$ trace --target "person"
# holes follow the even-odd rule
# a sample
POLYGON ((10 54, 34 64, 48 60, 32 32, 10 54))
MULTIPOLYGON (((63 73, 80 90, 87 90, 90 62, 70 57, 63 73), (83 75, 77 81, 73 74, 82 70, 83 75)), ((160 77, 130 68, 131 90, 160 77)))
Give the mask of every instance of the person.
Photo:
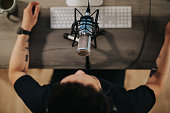
POLYGON ((29 75, 27 75, 27 71, 29 66, 29 30, 30 32, 37 22, 39 13, 39 3, 35 2, 31 2, 24 10, 22 23, 21 28, 28 32, 28 33, 20 32, 17 39, 11 55, 9 66, 9 79, 11 83, 19 96, 24 102, 31 111, 35 113, 97 113, 109 113, 113 112, 122 113, 145 113, 149 112, 155 103, 156 99, 160 94, 164 86, 167 81, 168 75, 170 68, 170 21, 166 26, 164 43, 161 50, 156 62, 157 62, 158 69, 148 80, 145 85, 142 85, 132 90, 128 90, 128 91, 123 88, 118 87, 107 81, 103 79, 87 74, 81 70, 79 70, 74 74, 68 76, 64 78, 60 81, 55 84, 49 84, 41 86, 29 75), (35 8, 35 11, 32 11, 33 7, 35 8))

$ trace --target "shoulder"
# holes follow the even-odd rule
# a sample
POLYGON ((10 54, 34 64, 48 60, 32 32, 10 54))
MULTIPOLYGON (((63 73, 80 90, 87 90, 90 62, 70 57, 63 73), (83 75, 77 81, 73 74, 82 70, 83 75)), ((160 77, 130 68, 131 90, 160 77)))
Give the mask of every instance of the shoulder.
POLYGON ((105 80, 99 79, 101 83, 103 92, 108 96, 112 98, 113 102, 117 107, 117 108, 121 113, 132 112, 136 113, 136 112, 140 113, 144 113, 149 112, 151 108, 152 108, 155 103, 156 100, 155 95, 152 89, 145 85, 140 86, 135 89, 127 90, 124 88, 123 88, 116 86, 109 82, 105 80))
POLYGON ((37 83, 30 75, 26 75, 26 74, 22 76, 17 79, 14 83, 14 88, 18 87, 25 84, 34 83, 32 82, 37 83))
POLYGON ((51 88, 54 86, 51 84, 47 84, 46 86, 46 84, 42 86, 32 77, 29 75, 24 75, 22 76, 16 80, 16 83, 15 81, 14 86, 15 90, 21 90, 21 89, 25 90, 29 89, 34 90, 34 89, 39 91, 44 89, 47 88, 51 88))
POLYGON ((155 95, 152 89, 151 90, 148 86, 144 85, 142 85, 136 88, 137 89, 128 90, 127 92, 129 101, 132 108, 134 112, 143 113, 149 112, 154 105, 156 100, 155 95))
POLYGON ((135 89, 128 90, 128 94, 131 95, 135 95, 133 96, 138 95, 143 96, 148 97, 146 96, 150 97, 155 100, 156 98, 153 90, 147 86, 146 85, 142 85, 140 86, 135 89))
POLYGON ((51 94, 52 90, 54 86, 53 84, 49 84, 41 86, 41 85, 29 75, 25 75, 16 80, 15 84, 14 85, 15 90, 20 98, 21 98, 29 109, 33 112, 40 112, 45 111, 46 107, 47 107, 49 98, 51 94))

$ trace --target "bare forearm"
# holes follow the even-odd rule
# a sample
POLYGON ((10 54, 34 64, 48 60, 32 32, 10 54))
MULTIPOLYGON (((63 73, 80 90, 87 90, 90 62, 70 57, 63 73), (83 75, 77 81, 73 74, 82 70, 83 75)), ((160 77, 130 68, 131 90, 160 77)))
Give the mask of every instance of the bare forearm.
POLYGON ((158 71, 163 74, 168 74, 170 67, 170 47, 166 41, 163 45, 163 46, 159 55, 158 60, 157 58, 158 71))
POLYGON ((151 81, 159 83, 161 87, 163 87, 167 80, 169 72, 170 66, 170 49, 167 48, 164 50, 163 51, 164 54, 159 54, 162 56, 158 58, 161 58, 159 59, 160 61, 159 60, 158 71, 152 76, 153 80, 151 81))
POLYGON ((18 31, 17 33, 20 34, 18 37, 13 50, 11 56, 9 66, 9 77, 10 81, 12 84, 13 86, 17 79, 18 79, 22 76, 26 74, 29 66, 29 41, 28 43, 30 33, 32 29, 35 25, 37 23, 39 12, 39 3, 37 2, 30 2, 26 8, 25 7, 23 15, 23 19, 21 27, 18 31))
POLYGON ((25 35, 19 35, 17 39, 11 55, 9 66, 9 73, 9 77, 12 78, 14 77, 11 77, 10 76, 15 76, 15 72, 19 72, 26 73, 28 69, 29 63, 29 44, 28 39, 29 41, 29 36, 25 35))
MULTIPOLYGON (((167 41, 165 41, 163 45, 158 58, 157 59, 158 71, 154 74, 153 74, 151 78, 148 79, 147 84, 151 89, 153 89, 156 95, 156 97, 159 96, 160 93, 162 89, 165 85, 167 81, 170 69, 170 49, 169 42, 167 41)), ((164 38, 168 38, 170 37, 166 37, 164 38)))

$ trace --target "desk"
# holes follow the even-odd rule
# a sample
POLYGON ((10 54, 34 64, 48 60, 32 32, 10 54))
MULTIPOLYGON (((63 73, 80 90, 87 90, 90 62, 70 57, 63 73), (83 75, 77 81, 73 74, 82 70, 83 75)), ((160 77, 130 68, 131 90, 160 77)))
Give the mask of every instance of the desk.
MULTIPOLYGON (((104 5, 132 6, 133 12, 133 25, 131 29, 106 29, 106 35, 97 38, 98 49, 92 49, 90 57, 91 67, 93 69, 114 69, 137 68, 149 68, 153 66, 158 55, 164 39, 164 30, 165 26, 170 19, 170 0, 152 0, 152 7, 150 28, 142 54, 139 60, 135 64, 130 67, 129 66, 136 58, 139 53, 143 39, 144 31, 144 26, 146 26, 149 9, 149 0, 104 0, 104 5)), ((41 7, 41 11, 38 22, 36 26, 33 30, 32 35, 30 41, 30 68, 42 68, 65 69, 85 69, 85 58, 77 55, 75 51, 76 51, 76 47, 74 48, 71 47, 72 42, 63 38, 63 34, 66 32, 70 33, 71 29, 65 30, 50 30, 50 6, 66 6, 65 0, 36 0, 40 2, 41 7)), ((18 0, 18 16, 19 22, 12 22, 6 18, 6 13, 0 14, 0 68, 8 68, 9 61, 11 53, 15 43, 17 37, 16 32, 17 28, 21 25, 22 17, 22 13, 23 9, 27 6, 29 0, 18 0)))

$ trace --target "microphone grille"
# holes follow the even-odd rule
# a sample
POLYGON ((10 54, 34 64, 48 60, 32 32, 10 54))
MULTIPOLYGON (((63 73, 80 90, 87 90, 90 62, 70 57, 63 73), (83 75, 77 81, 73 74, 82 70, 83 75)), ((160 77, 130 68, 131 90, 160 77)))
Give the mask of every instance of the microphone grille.
POLYGON ((78 46, 77 51, 80 56, 89 56, 90 54, 91 38, 92 37, 85 35, 81 35, 79 38, 78 46))

